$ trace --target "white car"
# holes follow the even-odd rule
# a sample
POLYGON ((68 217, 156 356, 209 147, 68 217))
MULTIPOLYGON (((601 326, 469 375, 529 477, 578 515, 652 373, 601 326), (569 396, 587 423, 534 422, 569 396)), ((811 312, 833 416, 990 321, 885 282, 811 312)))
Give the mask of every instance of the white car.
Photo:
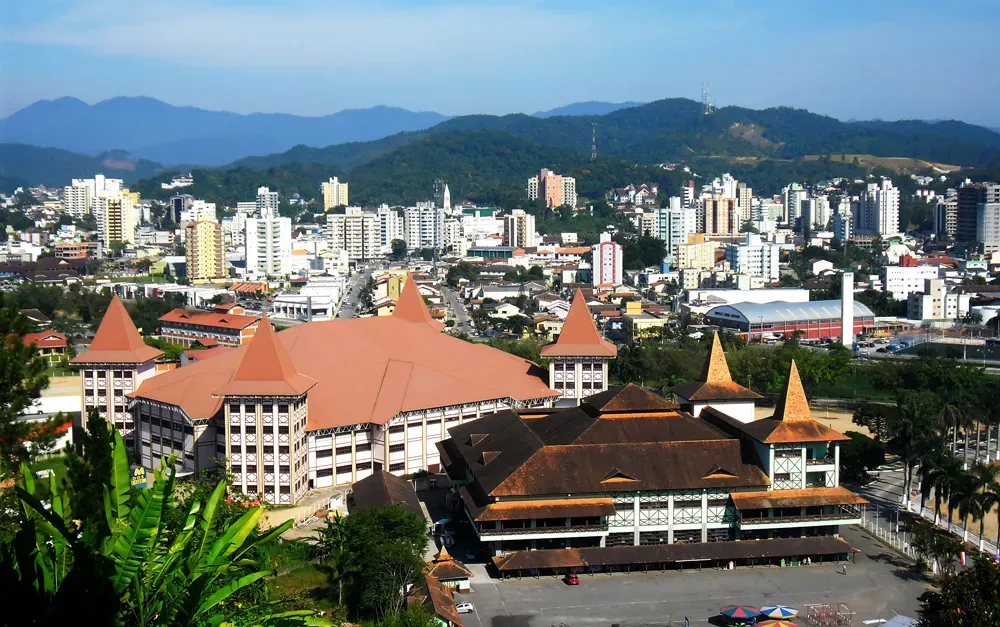
POLYGON ((475 611, 474 604, 467 602, 464 602, 456 604, 456 609, 459 614, 465 613, 471 613, 475 611))

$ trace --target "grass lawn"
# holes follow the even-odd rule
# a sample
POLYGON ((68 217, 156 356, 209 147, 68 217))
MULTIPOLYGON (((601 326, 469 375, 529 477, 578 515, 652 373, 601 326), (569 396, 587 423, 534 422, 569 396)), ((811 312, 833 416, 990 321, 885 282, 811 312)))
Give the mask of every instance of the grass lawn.
POLYGON ((865 368, 857 368, 853 373, 842 381, 835 383, 825 383, 818 386, 809 396, 817 398, 829 398, 889 402, 895 401, 892 390, 877 389, 873 386, 865 368))
POLYGON ((325 611, 334 607, 336 603, 336 587, 330 584, 326 571, 322 567, 315 565, 308 565, 267 581, 269 589, 276 599, 287 599, 292 601, 287 609, 313 609, 325 611))
POLYGON ((53 366, 45 369, 44 374, 48 377, 61 377, 72 376, 78 374, 69 368, 65 368, 57 366, 53 366))

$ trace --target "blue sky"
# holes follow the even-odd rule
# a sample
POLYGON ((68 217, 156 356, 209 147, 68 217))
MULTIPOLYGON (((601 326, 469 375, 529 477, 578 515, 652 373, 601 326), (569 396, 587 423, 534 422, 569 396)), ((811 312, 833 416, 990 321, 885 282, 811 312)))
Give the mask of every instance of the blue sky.
POLYGON ((243 112, 284 112, 311 115, 382 104, 453 114, 531 112, 581 100, 645 101, 668 97, 700 98, 701 82, 708 81, 717 104, 760 108, 785 104, 843 118, 952 118, 1000 127, 1000 19, 995 1, 964 0, 960 3, 886 0, 790 1, 551 1, 547 2, 271 0, 173 0, 166 2, 103 0, 0 0, 0 117, 38 100, 72 95, 90 103, 116 96, 150 96, 175 104, 243 112))

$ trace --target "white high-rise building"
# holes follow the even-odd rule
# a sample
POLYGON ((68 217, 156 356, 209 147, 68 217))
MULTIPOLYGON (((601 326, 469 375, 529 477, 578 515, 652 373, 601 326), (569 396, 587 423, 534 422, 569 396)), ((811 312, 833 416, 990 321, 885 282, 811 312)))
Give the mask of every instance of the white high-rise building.
POLYGON ((268 187, 261 187, 257 189, 256 209, 258 218, 269 219, 278 216, 279 201, 278 196, 278 192, 271 192, 268 187))
POLYGON ((416 250, 427 248, 438 250, 443 247, 443 225, 445 216, 444 209, 436 206, 433 202, 419 202, 416 207, 408 207, 404 212, 404 226, 408 250, 416 250))
POLYGON ((379 245, 383 254, 387 254, 391 253, 393 240, 405 240, 405 235, 403 219, 397 211, 385 204, 381 204, 377 210, 377 214, 379 221, 380 230, 379 235, 379 245))
POLYGON ((82 218, 91 213, 92 193, 92 187, 84 185, 74 185, 64 186, 63 200, 66 213, 73 218, 82 218))
POLYGON ((846 243, 853 235, 853 221, 852 204, 850 200, 842 198, 838 205, 837 212, 832 217, 834 237, 838 239, 841 243, 846 243))
POLYGON ((246 260, 246 270, 249 278, 257 279, 288 276, 291 272, 291 218, 277 218, 247 218, 245 234, 246 260))
POLYGON ((454 217, 449 217, 444 220, 442 229, 443 247, 448 253, 460 256, 465 256, 467 249, 467 243, 462 233, 462 228, 461 219, 454 217))
POLYGON ((779 279, 779 260, 780 246, 763 242, 759 234, 747 233, 745 244, 737 245, 732 245, 727 248, 726 255, 732 270, 735 273, 762 277, 769 281, 775 281, 779 279))
POLYGON ((664 242, 668 257, 675 258, 677 253, 677 246, 687 242, 688 235, 697 232, 697 210, 689 207, 681 207, 682 200, 679 196, 669 197, 668 206, 655 209, 656 221, 656 237, 664 242))
POLYGON ((726 173, 720 178, 714 179, 712 185, 712 194, 729 198, 737 198, 738 182, 730 173, 726 173))
POLYGON ((985 201, 977 203, 976 218, 976 239, 980 246, 980 252, 989 254, 1000 250, 1000 185, 986 186, 985 201))
POLYGON ((623 269, 622 265, 623 253, 622 246, 612 240, 610 233, 602 233, 598 244, 592 246, 593 286, 604 286, 621 285, 623 278, 623 269))
POLYGON ((893 186, 891 180, 883 179, 880 184, 870 183, 860 197, 860 210, 856 220, 856 227, 859 232, 874 235, 891 235, 899 232, 899 190, 893 186))
POLYGON ((189 222, 209 221, 213 222, 217 222, 216 205, 217 204, 198 199, 193 201, 190 205, 181 211, 180 218, 180 224, 183 225, 189 222))
POLYGON ((807 198, 808 193, 799 183, 792 183, 792 184, 782 189, 784 210, 784 222, 788 224, 794 224, 795 220, 801 216, 801 203, 803 199, 807 198))
POLYGON ((825 230, 830 222, 830 207, 828 198, 825 196, 818 196, 813 198, 806 198, 801 201, 800 227, 803 232, 810 231, 825 230))
POLYGON ((113 243, 130 244, 135 244, 135 233, 138 222, 135 206, 136 194, 120 193, 99 196, 92 201, 92 210, 99 228, 100 238, 103 245, 110 247, 113 243))
POLYGON ((376 213, 365 212, 359 207, 347 207, 344 214, 327 214, 326 232, 330 248, 335 251, 340 250, 346 250, 350 260, 366 260, 380 255, 381 246, 381 226, 379 217, 376 213))
POLYGON ((236 247, 244 247, 246 239, 246 221, 248 217, 253 211, 249 214, 243 211, 237 210, 232 216, 224 217, 221 223, 224 234, 231 246, 236 247))
POLYGON ((503 241, 505 246, 518 247, 533 247, 536 245, 535 222, 535 216, 527 213, 523 210, 515 209, 508 215, 504 217, 504 228, 503 241))
POLYGON ((752 210, 753 189, 741 182, 737 186, 737 204, 740 215, 741 223, 753 219, 752 210))

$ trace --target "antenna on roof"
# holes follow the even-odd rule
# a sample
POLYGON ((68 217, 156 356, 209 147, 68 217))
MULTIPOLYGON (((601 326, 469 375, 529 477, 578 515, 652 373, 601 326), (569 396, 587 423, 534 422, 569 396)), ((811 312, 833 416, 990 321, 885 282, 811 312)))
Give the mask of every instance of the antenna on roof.
POLYGON ((595 161, 597 157, 597 153, 596 132, 597 123, 592 121, 592 147, 591 160, 595 161))
POLYGON ((704 115, 710 115, 713 111, 713 107, 711 99, 710 90, 709 86, 707 82, 702 82, 702 97, 703 111, 704 115))

